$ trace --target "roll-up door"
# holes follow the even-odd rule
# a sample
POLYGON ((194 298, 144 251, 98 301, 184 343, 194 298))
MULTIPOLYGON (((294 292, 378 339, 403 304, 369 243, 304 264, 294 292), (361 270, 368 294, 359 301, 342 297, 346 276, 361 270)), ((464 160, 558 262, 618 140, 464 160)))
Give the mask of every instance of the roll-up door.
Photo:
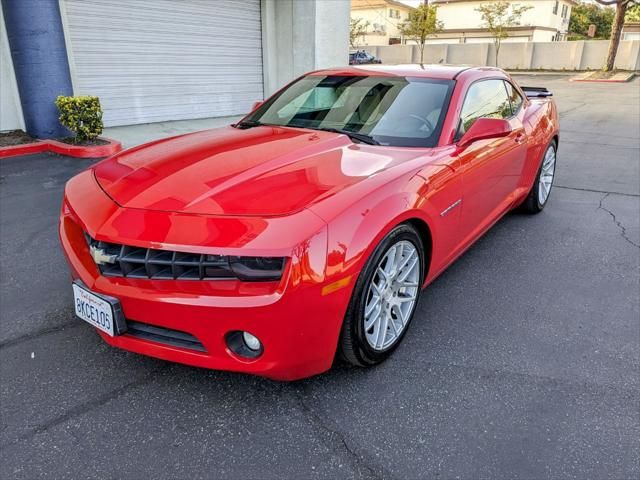
POLYGON ((75 93, 99 96, 103 107, 105 125, 110 126, 234 115, 249 111, 253 102, 262 99, 263 91, 260 0, 63 0, 62 4, 72 71, 75 93))

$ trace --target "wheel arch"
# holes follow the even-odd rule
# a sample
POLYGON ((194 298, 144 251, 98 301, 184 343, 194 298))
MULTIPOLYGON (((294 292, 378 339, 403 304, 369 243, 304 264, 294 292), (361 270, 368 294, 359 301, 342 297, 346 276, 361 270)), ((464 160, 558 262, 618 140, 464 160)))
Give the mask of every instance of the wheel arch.
POLYGON ((413 217, 399 224, 405 223, 410 225, 415 229, 423 243, 423 251, 424 269, 423 282, 427 277, 431 266, 433 247, 433 239, 430 227, 424 219, 416 217, 413 217))
POLYGON ((337 269, 342 273, 348 272, 358 275, 377 246, 391 231, 400 225, 406 224, 414 228, 422 243, 424 264, 424 280, 426 279, 432 263, 434 240, 434 233, 428 217, 425 211, 416 208, 406 209, 406 198, 387 198, 387 202, 379 204, 378 208, 373 208, 360 223, 354 224, 351 217, 351 222, 340 222, 346 234, 337 238, 332 235, 330 227, 329 251, 336 250, 336 247, 342 244, 344 248, 342 260, 342 268, 337 269), (395 208, 390 208, 393 203, 395 208))

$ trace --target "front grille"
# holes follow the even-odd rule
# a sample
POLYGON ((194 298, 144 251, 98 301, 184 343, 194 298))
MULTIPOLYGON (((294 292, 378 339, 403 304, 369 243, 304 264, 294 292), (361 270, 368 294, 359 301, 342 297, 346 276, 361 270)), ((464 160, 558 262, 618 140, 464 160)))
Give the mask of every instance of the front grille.
POLYGON ((85 234, 90 250, 99 249, 103 260, 102 264, 96 263, 102 275, 120 277, 152 279, 205 280, 218 279, 236 279, 237 277, 232 271, 227 257, 218 255, 198 254, 142 248, 100 241, 96 240, 85 234))
POLYGON ((206 352, 204 345, 195 337, 188 333, 148 324, 140 322, 132 321, 128 320, 126 334, 134 337, 178 347, 197 351, 206 352))

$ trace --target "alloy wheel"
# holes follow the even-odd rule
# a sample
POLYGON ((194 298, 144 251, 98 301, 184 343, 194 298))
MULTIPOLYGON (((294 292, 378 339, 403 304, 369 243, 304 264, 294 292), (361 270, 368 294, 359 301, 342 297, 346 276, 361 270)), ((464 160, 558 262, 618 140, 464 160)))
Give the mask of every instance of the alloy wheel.
POLYGON ((416 247, 411 241, 403 240, 392 245, 387 251, 379 263, 367 289, 367 295, 364 312, 364 331, 367 342, 375 351, 384 351, 393 345, 400 337, 409 321, 418 297, 420 276, 420 257, 416 247))
POLYGON ((554 146, 550 146, 547 150, 544 158, 540 175, 538 187, 539 191, 538 192, 539 201, 541 205, 545 204, 549 196, 553 182, 555 172, 556 156, 556 151, 554 146))

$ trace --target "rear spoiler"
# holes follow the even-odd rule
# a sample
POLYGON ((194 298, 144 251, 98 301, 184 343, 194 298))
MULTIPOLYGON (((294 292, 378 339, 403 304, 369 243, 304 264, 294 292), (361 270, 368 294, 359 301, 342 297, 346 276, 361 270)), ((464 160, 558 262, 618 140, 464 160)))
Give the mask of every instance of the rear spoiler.
POLYGON ((521 88, 525 94, 528 98, 549 97, 553 95, 547 88, 541 87, 532 87, 522 86, 521 88))

